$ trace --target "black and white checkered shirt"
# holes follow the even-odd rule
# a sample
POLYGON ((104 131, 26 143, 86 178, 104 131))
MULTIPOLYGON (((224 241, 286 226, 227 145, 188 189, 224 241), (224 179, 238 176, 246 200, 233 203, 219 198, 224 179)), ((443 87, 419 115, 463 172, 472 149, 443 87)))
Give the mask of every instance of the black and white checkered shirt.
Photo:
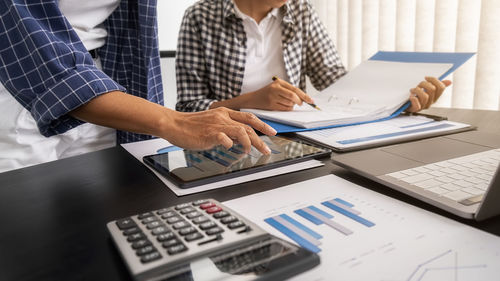
MULTIPOLYGON (((236 14, 233 0, 201 0, 186 10, 182 23, 178 39, 176 66, 176 72, 178 96, 176 108, 180 111, 197 111, 206 110, 215 101, 230 99, 240 95, 245 70, 246 48, 247 41, 242 21, 236 14)), ((282 46, 286 71, 291 84, 305 90, 307 75, 316 89, 322 90, 330 85, 346 73, 334 46, 318 16, 309 0, 289 0, 280 10, 283 16, 282 46)))

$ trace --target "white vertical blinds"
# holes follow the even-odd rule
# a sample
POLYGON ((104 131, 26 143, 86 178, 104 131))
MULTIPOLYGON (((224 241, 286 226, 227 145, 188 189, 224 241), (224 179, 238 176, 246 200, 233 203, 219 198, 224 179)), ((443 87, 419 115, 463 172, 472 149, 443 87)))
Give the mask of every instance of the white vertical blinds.
POLYGON ((500 110, 500 16, 500 1, 496 0, 338 0, 311 0, 337 47, 340 56, 347 69, 351 69, 374 54, 377 50, 392 51, 476 52, 477 55, 467 62, 448 79, 453 80, 453 85, 447 89, 436 106, 500 110))

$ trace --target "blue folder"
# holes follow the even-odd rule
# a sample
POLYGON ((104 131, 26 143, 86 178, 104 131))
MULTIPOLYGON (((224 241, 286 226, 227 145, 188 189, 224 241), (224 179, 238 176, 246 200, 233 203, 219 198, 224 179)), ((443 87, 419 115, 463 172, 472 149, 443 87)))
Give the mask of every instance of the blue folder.
MULTIPOLYGON (((369 59, 372 60, 402 62, 434 63, 452 63, 453 65, 450 69, 439 77, 440 81, 453 72, 476 53, 455 53, 433 52, 395 52, 379 51, 369 59)), ((387 120, 397 116, 410 106, 410 102, 408 102, 390 116, 385 118, 369 121, 356 123, 313 128, 305 128, 297 127, 276 122, 264 119, 262 119, 263 121, 272 127, 279 133, 284 133, 308 131, 338 127, 356 125, 381 121, 387 120)))

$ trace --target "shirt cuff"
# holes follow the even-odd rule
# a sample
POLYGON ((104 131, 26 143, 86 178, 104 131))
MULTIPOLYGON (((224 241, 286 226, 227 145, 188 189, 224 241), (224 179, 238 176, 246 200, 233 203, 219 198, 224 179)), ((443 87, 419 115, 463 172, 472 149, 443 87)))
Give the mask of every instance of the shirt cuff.
POLYGON ((54 135, 63 133, 85 122, 79 120, 67 114, 77 108, 87 103, 94 98, 102 94, 114 91, 125 91, 125 88, 113 80, 99 69, 90 67, 82 69, 80 68, 72 69, 62 78, 57 77, 57 82, 52 85, 36 98, 33 103, 31 109, 31 113, 37 124, 41 134, 47 137, 54 135))

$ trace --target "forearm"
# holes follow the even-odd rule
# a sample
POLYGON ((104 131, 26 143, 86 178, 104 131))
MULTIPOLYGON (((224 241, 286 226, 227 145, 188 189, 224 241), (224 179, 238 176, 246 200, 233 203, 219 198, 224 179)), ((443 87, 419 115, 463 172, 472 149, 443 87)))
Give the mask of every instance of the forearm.
POLYGON ((113 91, 102 95, 95 98, 86 104, 70 112, 70 115, 81 120, 99 125, 114 128, 120 130, 152 135, 167 138, 169 127, 174 126, 173 115, 178 113, 163 106, 132 95, 117 91, 113 91))
POLYGON ((236 97, 231 99, 220 101, 213 102, 210 106, 210 109, 212 109, 220 107, 224 107, 229 108, 235 110, 239 110, 242 108, 255 108, 257 107, 254 101, 255 92, 250 92, 252 93, 247 93, 236 97))
POLYGON ((248 153, 252 144, 262 153, 269 154, 270 150, 267 146, 256 134, 250 126, 268 135, 275 135, 276 131, 261 121, 252 114, 232 111, 224 108, 193 113, 183 113, 174 111, 162 106, 122 92, 114 91, 102 95, 94 99, 70 113, 74 117, 89 122, 122 130, 158 136, 167 140, 173 144, 188 149, 209 149, 216 145, 221 144, 228 148, 232 146, 235 140, 242 145, 248 153))

